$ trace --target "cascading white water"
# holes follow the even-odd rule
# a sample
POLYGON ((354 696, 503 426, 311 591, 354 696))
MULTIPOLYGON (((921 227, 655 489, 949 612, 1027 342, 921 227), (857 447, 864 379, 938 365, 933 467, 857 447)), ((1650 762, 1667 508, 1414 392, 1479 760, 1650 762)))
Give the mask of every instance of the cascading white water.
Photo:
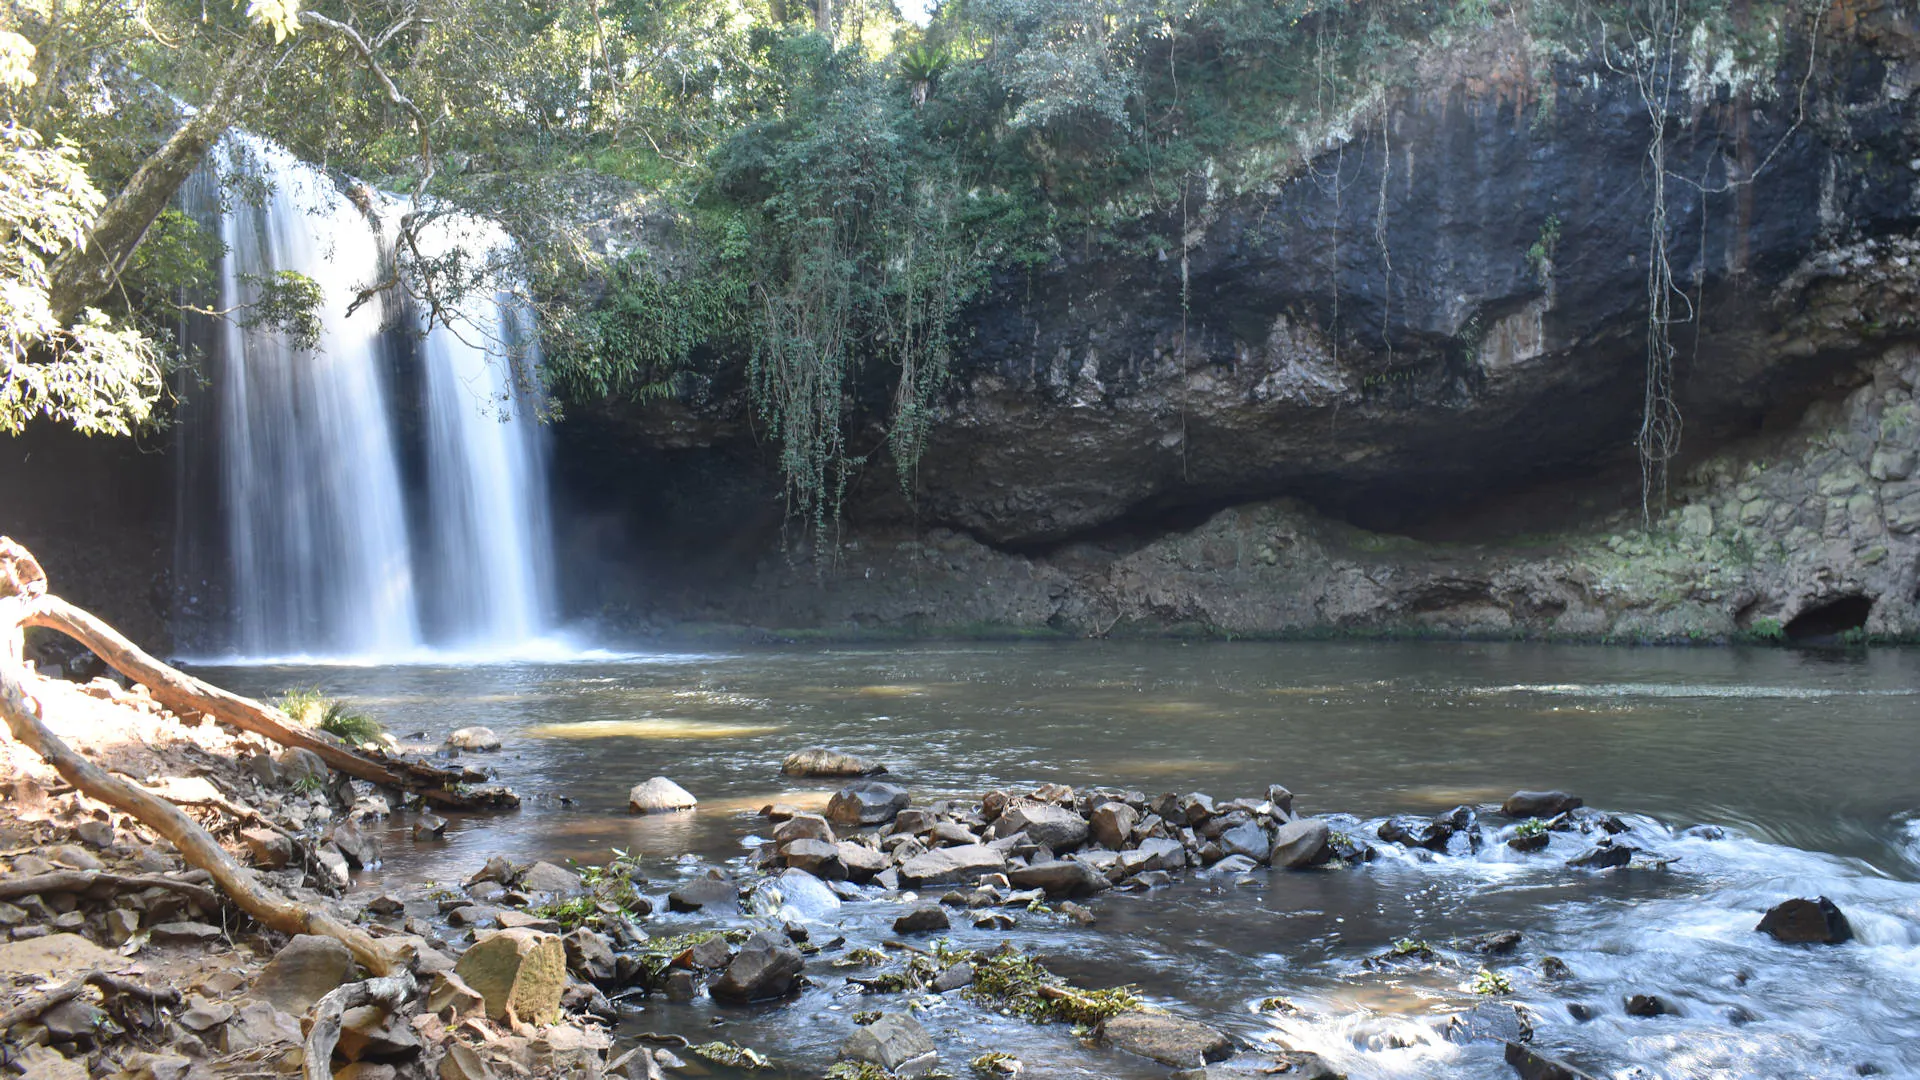
MULTIPOLYGON (((182 438, 214 440, 195 456, 212 461, 219 501, 208 512, 187 514, 181 544, 224 543, 227 626, 209 634, 218 649, 248 656, 399 656, 441 646, 502 653, 539 637, 551 619, 550 533, 543 448, 530 381, 538 356, 531 322, 506 296, 471 294, 436 317, 416 350, 388 348, 380 302, 347 312, 359 291, 382 276, 383 237, 399 210, 379 195, 369 212, 347 199, 325 175, 268 141, 236 133, 222 153, 238 173, 264 182, 263 195, 239 199, 219 216, 225 246, 218 305, 232 314, 215 331, 210 404, 182 438), (268 276, 286 270, 306 276, 323 290, 318 348, 299 349, 279 329, 240 326, 268 276), (398 353, 412 353, 420 368, 413 379, 400 378, 398 353), (400 388, 418 385, 418 402, 400 388)), ((498 228, 449 217, 425 229, 421 247, 435 257, 459 249, 483 255, 508 243, 498 228)))
MULTIPOLYGON (((537 367, 537 341, 528 311, 502 296, 467 295, 457 305, 450 321, 435 320, 424 342, 424 374, 428 435, 427 454, 433 625, 446 628, 447 643, 469 647, 530 640, 544 628, 552 602, 549 519, 546 505, 544 440, 530 417, 530 375, 537 367)), ((500 250, 509 242, 498 228, 469 219, 439 218, 416 241, 422 257, 438 259, 454 248, 476 253, 500 250)))

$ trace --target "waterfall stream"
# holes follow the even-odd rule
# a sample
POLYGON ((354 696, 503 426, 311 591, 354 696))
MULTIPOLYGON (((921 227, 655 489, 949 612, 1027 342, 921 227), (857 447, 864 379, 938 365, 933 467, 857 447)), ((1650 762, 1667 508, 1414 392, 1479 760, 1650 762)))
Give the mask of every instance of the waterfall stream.
MULTIPOLYGON (((217 599, 181 605, 201 622, 186 638, 208 653, 246 657, 392 658, 441 650, 502 654, 535 643, 550 625, 554 605, 543 434, 537 422, 537 341, 529 315, 508 297, 477 289, 449 302, 430 320, 412 303, 370 302, 347 314, 359 291, 385 276, 401 203, 378 195, 357 206, 325 174, 264 139, 235 133, 218 154, 238 193, 220 202, 213 178, 202 178, 197 201, 225 244, 216 307, 230 314, 203 329, 206 385, 189 389, 180 431, 189 477, 179 535, 183 586, 217 599), (318 344, 306 349, 277 327, 246 324, 271 275, 290 271, 313 281, 322 291, 318 344)), ((420 231, 421 255, 436 260, 457 252, 479 261, 510 243, 496 226, 450 215, 420 231)))

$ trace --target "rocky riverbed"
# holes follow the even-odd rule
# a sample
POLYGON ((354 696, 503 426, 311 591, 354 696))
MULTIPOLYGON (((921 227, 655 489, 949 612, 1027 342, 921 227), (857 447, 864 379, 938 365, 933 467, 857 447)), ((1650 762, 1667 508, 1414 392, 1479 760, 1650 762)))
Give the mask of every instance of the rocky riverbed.
MULTIPOLYGON (((888 779, 881 763, 814 747, 787 756, 787 774, 843 780, 819 812, 775 803, 742 820, 743 856, 724 860, 620 854, 600 866, 490 858, 457 881, 355 886, 355 871, 379 866, 382 843, 439 844, 447 821, 287 752, 276 762, 246 737, 186 722, 103 680, 67 692, 109 710, 116 726, 67 724, 89 753, 191 807, 286 894, 356 921, 404 957, 413 983, 401 1001, 346 1008, 329 1073, 336 1078, 630 1077, 763 1071, 854 1080, 935 1074, 1083 1075, 1086 1054, 1185 1077, 1342 1075, 1341 1067, 1289 1032, 1341 1021, 1276 989, 1241 1015, 1222 1015, 1049 967, 1076 935, 1093 932, 1113 895, 1170 896, 1197 883, 1226 893, 1384 866, 1498 859, 1567 876, 1626 875, 1625 883, 1667 875, 1679 849, 1720 842, 1713 826, 1675 831, 1648 819, 1597 811, 1561 791, 1519 791, 1499 805, 1464 804, 1437 815, 1313 813, 1280 784, 1236 797, 1049 785, 927 799, 888 779), (827 999, 829 1040, 763 1041, 770 1009, 804 1016, 827 999), (1009 1023, 1039 1034, 986 1046, 1009 1023)), ((298 1074, 322 998, 357 980, 352 955, 330 937, 273 935, 236 914, 158 838, 19 762, 11 779, 0 967, 12 980, 6 1060, 27 1077, 153 1080, 298 1074)), ((1542 987, 1576 1021, 1606 1013, 1652 1024, 1682 1013, 1688 988, 1649 984, 1616 1002, 1595 1000, 1580 971, 1510 927, 1443 941, 1407 937, 1356 959, 1354 977, 1452 986, 1459 1006, 1429 1018, 1419 1038, 1493 1047, 1519 1077, 1579 1077, 1542 1031, 1540 996, 1515 997, 1515 986, 1542 987)), ((1855 935, 1846 913, 1826 898, 1778 895, 1748 933, 1794 949, 1843 945, 1855 935)), ((698 798, 659 776, 630 793, 632 812, 699 815, 698 798)), ((500 741, 486 730, 463 729, 450 742, 484 755, 500 741)))

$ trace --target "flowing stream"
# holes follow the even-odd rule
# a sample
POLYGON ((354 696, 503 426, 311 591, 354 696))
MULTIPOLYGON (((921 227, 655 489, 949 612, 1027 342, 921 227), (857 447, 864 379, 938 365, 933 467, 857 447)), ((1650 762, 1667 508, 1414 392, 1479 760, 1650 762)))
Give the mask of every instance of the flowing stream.
MULTIPOLYGON (((1538 1027, 1537 1044, 1603 1076, 1657 1078, 1920 1076, 1920 740, 1915 739, 1920 653, 1583 648, 1536 645, 1087 643, 774 650, 492 666, 244 667, 210 672, 235 689, 264 693, 315 682, 368 708, 398 734, 436 743, 457 726, 487 724, 507 742, 489 761, 528 801, 518 814, 458 820, 443 843, 414 843, 397 815, 383 865, 363 882, 462 881, 490 855, 603 862, 614 846, 642 854, 654 894, 714 860, 745 870, 751 843, 770 829, 753 811, 773 800, 821 802, 834 783, 783 780, 778 765, 788 750, 819 744, 881 758, 918 801, 1049 781, 1240 797, 1284 782, 1304 812, 1338 815, 1336 827, 1368 839, 1383 815, 1496 802, 1517 788, 1562 788, 1622 817, 1634 843, 1675 860, 1667 870, 1578 871, 1564 865, 1587 841, 1556 834, 1547 853, 1520 856, 1496 840, 1503 818, 1484 818, 1491 841, 1478 855, 1432 857, 1382 844, 1378 860, 1352 869, 1185 877, 1164 888, 1094 899, 1095 927, 1019 910, 1013 931, 987 932, 955 918, 954 943, 980 949, 1011 939, 1086 986, 1136 983, 1154 1004, 1216 1024, 1255 1046, 1268 1039, 1319 1052, 1354 1077, 1511 1077, 1497 1044, 1448 1040, 1444 1023, 1487 1000, 1471 991, 1482 964, 1505 975, 1538 1027), (1786 897, 1830 896, 1850 918, 1857 940, 1838 947, 1785 946, 1753 931, 1764 909, 1786 897), (696 813, 636 819, 623 809, 626 788, 658 773, 672 776, 702 799, 696 813), (1524 935, 1514 956, 1476 956, 1460 940, 1510 928, 1524 935), (1402 938, 1431 943, 1437 962, 1367 964, 1402 938), (1678 1015, 1629 1017, 1625 997, 1658 994, 1678 1015), (1544 956, 1564 959, 1573 978, 1554 982, 1540 971, 1544 956), (1681 834, 1701 822, 1722 827, 1724 839, 1681 834), (1295 1011, 1260 1010, 1275 995, 1295 1011)), ((902 998, 853 996, 842 972, 817 959, 798 1000, 747 1008, 647 999, 627 1027, 749 1043, 801 1076, 817 1076, 862 1010, 903 1008, 902 998)), ((1155 1064, 947 999, 920 1012, 955 1075, 987 1049, 1016 1053, 1033 1076, 1164 1077, 1155 1064)), ((843 934, 860 945, 890 937, 898 902, 869 896, 809 908, 817 940, 843 934)), ((646 928, 658 936, 704 925, 700 916, 654 914, 646 928)))
MULTIPOLYGON (((357 206, 328 176, 266 140, 234 133, 217 156, 231 172, 223 205, 210 176, 189 195, 199 214, 216 219, 227 253, 219 268, 218 309, 231 314, 207 328, 209 386, 193 392, 181 426, 184 505, 178 539, 183 582, 228 598, 208 606, 187 595, 179 606, 205 623, 185 631, 207 654, 252 657, 396 657, 436 649, 499 653, 523 648, 546 632, 553 606, 543 437, 535 418, 537 343, 527 314, 486 287, 452 297, 431 320, 415 305, 378 297, 348 314, 359 292, 387 276, 401 203, 370 191, 357 206), (321 290, 319 341, 310 349, 256 317, 271 282, 288 273, 301 275, 321 290)), ((509 244, 500 230, 468 219, 443 216, 421 231, 421 256, 476 267, 509 244)))

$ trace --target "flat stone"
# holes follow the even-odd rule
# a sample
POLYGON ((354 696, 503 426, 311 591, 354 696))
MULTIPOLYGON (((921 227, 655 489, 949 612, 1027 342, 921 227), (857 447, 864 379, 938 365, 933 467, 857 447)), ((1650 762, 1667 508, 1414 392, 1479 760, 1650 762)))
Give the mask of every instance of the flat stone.
POLYGON ((1007 875, 1011 884, 1023 889, 1039 888, 1050 897, 1082 897, 1094 895, 1111 887, 1111 882, 1102 872, 1085 863, 1068 860, 1054 860, 1009 870, 1007 875))
POLYGON ((447 737, 445 745, 451 748, 466 751, 495 751, 501 749, 502 741, 491 729, 483 726, 468 726, 456 730, 447 737))
POLYGON ((349 981, 354 973, 354 959, 346 946, 332 937, 316 935, 300 935, 293 938, 264 968, 253 984, 252 994, 282 1011, 303 1016, 322 996, 349 981))
POLYGON ((494 1074, 482 1058, 469 1047, 456 1041, 450 1041, 447 1045, 447 1053, 441 1058, 437 1071, 438 1080, 494 1080, 494 1074))
POLYGON ((284 868, 292 861, 294 850, 292 841, 277 831, 263 828, 252 828, 241 831, 241 837, 248 848, 255 866, 267 870, 276 870, 284 868))
POLYGON ((1555 1059, 1546 1056, 1520 1043, 1508 1042, 1504 1054, 1504 1059, 1515 1071, 1521 1080, 1596 1080, 1591 1075, 1555 1059))
POLYGON ((357 1006, 343 1011, 342 1026, 335 1051, 350 1062, 357 1061, 364 1057, 399 1058, 417 1056, 423 1046, 404 1016, 395 1015, 378 1006, 357 1006))
POLYGON ((864 845, 848 841, 839 841, 835 846, 841 863, 845 866, 848 880, 863 883, 873 879, 888 869, 888 860, 884 854, 864 845))
POLYGON ((831 797, 825 815, 826 819, 833 824, 853 826, 886 824, 910 804, 911 797, 904 789, 879 781, 862 781, 843 788, 831 797))
POLYGON ((1209 1062, 1224 1060, 1232 1054, 1232 1043, 1224 1033, 1207 1025, 1164 1014, 1141 1012, 1127 1012, 1110 1017, 1100 1024, 1099 1036, 1116 1048, 1177 1068, 1199 1067, 1209 1062))
POLYGON ((1007 867, 1006 856, 988 845, 963 845, 924 852, 906 861, 898 868, 901 879, 906 886, 917 888, 939 885, 963 884, 974 880, 984 873, 1003 872, 1007 867))
POLYGON ((81 822, 75 826, 75 834, 81 842, 93 848, 104 849, 112 846, 115 839, 114 829, 109 822, 95 820, 81 822))
POLYGON ((885 765, 846 753, 822 748, 807 748, 790 754, 784 759, 781 770, 784 775, 807 777, 857 777, 881 774, 887 771, 885 765))
POLYGON ((47 858, 57 865, 80 870, 99 870, 104 868, 104 863, 90 851, 82 847, 70 844, 57 846, 47 851, 47 858))
POLYGON ((931 988, 936 993, 945 993, 971 985, 975 977, 975 970, 970 963, 962 962, 951 965, 936 977, 931 988))
POLYGON ((55 1041, 80 1041, 90 1044, 94 1041, 100 1026, 108 1018, 104 1012, 85 1000, 73 998, 47 1009, 39 1016, 38 1021, 55 1041))
POLYGON ((544 893, 562 897, 569 897, 582 894, 587 890, 580 875, 549 862, 536 861, 519 876, 518 885, 522 890, 532 893, 544 893))
POLYGON ((481 938, 460 957, 454 972, 484 999, 488 1018, 497 1021, 505 1020, 510 1012, 523 1023, 543 1024, 557 1016, 561 997, 567 985, 566 953, 559 936, 529 929, 508 929, 481 938))
POLYGON ((29 975, 44 978, 98 970, 118 970, 125 961, 119 955, 101 948, 87 939, 74 934, 52 934, 26 940, 17 940, 0 945, 0 975, 12 976, 29 975))
POLYGON ((427 1011, 450 1021, 454 1021, 471 1014, 484 1013, 486 1000, 453 971, 435 975, 429 986, 427 998, 427 1011))
POLYGON ((654 777, 632 788, 629 793, 629 807, 632 812, 641 814, 690 810, 696 807, 697 799, 678 784, 665 777, 654 777))
POLYGON ((937 1050, 931 1038, 918 1021, 904 1014, 888 1014, 870 1024, 857 1028, 841 1047, 838 1056, 840 1060, 868 1062, 900 1077, 918 1077, 931 1070, 938 1060, 937 1050))
POLYGON ((192 1060, 182 1055, 165 1052, 137 1052, 125 1058, 124 1067, 131 1080, 185 1080, 193 1065, 192 1060))
POLYGON ((189 921, 175 921, 162 923, 151 927, 149 931, 153 941, 164 943, 210 942, 222 938, 222 932, 217 928, 206 924, 189 921))

